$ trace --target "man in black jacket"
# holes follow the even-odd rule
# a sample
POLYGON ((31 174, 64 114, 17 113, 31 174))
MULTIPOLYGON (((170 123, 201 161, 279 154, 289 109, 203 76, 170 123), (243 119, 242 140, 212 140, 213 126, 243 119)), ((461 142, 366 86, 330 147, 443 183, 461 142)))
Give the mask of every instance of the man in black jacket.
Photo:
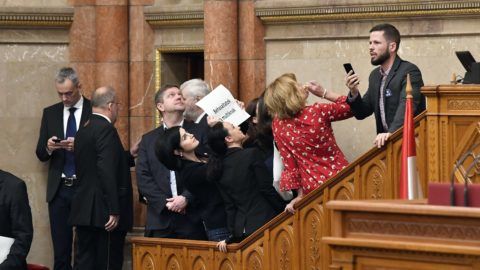
POLYGON ((121 269, 123 262, 123 250, 126 233, 132 228, 133 216, 132 193, 129 158, 125 153, 120 138, 114 125, 117 118, 119 105, 113 87, 100 87, 92 95, 92 107, 93 113, 87 123, 77 134, 75 141, 75 156, 77 177, 79 181, 77 189, 72 201, 72 206, 69 220, 71 224, 75 226, 78 238, 78 248, 75 255, 75 269, 121 269))
POLYGON ((55 78, 55 86, 61 102, 55 104, 44 109, 36 151, 36 155, 40 161, 49 161, 47 196, 51 233, 54 251, 54 270, 72 270, 71 261, 73 232, 72 226, 67 223, 70 212, 71 202, 77 183, 73 150, 76 131, 86 122, 91 113, 90 101, 81 95, 81 86, 76 72, 71 67, 64 67, 58 72, 55 78))
POLYGON ((423 85, 422 75, 417 66, 409 62, 402 60, 397 54, 400 43, 400 33, 393 25, 387 24, 381 24, 373 27, 370 31, 370 38, 369 47, 372 65, 380 65, 372 71, 369 77, 369 87, 363 98, 359 93, 358 85, 360 81, 358 75, 350 71, 346 78, 346 84, 350 91, 347 102, 350 104, 352 112, 357 119, 363 119, 374 113, 376 122, 377 135, 374 144, 378 147, 383 146, 393 132, 403 126, 405 110, 407 73, 410 75, 413 93, 414 114, 416 115, 425 110, 425 99, 419 90, 423 85))
POLYGON ((2 263, 0 259, 0 270, 27 270, 26 258, 30 249, 33 236, 32 218, 26 186, 22 180, 7 172, 0 170, 0 236, 6 237, 15 239, 6 258, 2 263))
POLYGON ((162 115, 163 121, 161 126, 143 135, 139 148, 136 170, 139 193, 143 194, 147 202, 147 213, 145 231, 145 236, 150 237, 175 238, 192 239, 201 240, 206 239, 205 231, 201 222, 200 211, 196 208, 194 197, 188 190, 184 188, 175 171, 168 170, 157 158, 155 154, 155 143, 165 129, 176 126, 181 126, 190 133, 194 134, 197 139, 203 144, 205 140, 204 135, 198 132, 194 123, 184 119, 183 114, 185 107, 183 97, 178 87, 174 85, 165 85, 155 94, 155 103, 157 108, 162 115))

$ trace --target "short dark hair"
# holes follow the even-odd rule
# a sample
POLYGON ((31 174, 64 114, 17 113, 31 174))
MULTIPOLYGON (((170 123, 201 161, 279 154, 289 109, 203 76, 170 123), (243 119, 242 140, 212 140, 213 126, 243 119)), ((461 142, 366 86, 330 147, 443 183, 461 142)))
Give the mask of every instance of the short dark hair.
POLYGON ((378 31, 383 31, 385 39, 389 42, 395 42, 396 44, 396 50, 397 52, 400 44, 401 38, 401 37, 399 32, 397 28, 390 24, 386 23, 384 24, 379 24, 374 26, 370 31, 370 33, 378 31))
POLYGON ((172 84, 165 84, 156 92, 154 100, 155 102, 155 106, 158 103, 163 103, 163 96, 165 91, 171 88, 179 88, 178 85, 172 84))

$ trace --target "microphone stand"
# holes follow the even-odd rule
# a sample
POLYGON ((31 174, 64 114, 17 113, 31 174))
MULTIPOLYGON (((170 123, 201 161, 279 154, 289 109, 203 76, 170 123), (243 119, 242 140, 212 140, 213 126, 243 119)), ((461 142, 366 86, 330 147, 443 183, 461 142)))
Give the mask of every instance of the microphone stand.
POLYGON ((460 159, 455 162, 455 165, 451 175, 450 192, 450 200, 451 206, 455 206, 455 173, 463 162, 471 155, 474 159, 472 163, 469 167, 466 174, 462 173, 462 177, 463 177, 465 182, 464 193, 464 205, 467 206, 468 204, 468 182, 465 176, 469 174, 468 173, 478 161, 480 157, 475 157, 473 151, 476 147, 480 145, 480 143, 478 143, 473 146, 465 153, 460 157, 460 159))

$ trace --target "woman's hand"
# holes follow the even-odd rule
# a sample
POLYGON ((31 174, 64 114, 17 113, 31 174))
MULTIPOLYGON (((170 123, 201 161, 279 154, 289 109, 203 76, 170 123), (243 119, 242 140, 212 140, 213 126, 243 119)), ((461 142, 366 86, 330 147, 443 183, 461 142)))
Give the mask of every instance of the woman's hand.
POLYGON ((218 247, 219 251, 226 253, 227 251, 227 244, 225 240, 221 240, 223 241, 218 242, 216 246, 218 247))
POLYGON ((326 89, 317 82, 315 81, 309 81, 306 85, 306 89, 313 94, 318 97, 324 97, 326 89))
POLYGON ((213 127, 215 124, 221 121, 218 117, 214 116, 207 116, 207 123, 209 127, 213 127))

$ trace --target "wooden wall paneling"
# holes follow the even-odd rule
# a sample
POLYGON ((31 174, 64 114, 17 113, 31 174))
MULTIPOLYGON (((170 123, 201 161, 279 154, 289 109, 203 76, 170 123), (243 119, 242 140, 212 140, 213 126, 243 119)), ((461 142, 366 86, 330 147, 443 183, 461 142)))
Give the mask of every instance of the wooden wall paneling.
POLYGON ((324 216, 325 212, 324 207, 325 204, 323 196, 319 196, 311 203, 306 207, 302 208, 300 212, 300 232, 298 242, 300 246, 298 247, 303 251, 299 255, 300 268, 292 268, 295 269, 319 269, 321 266, 322 260, 326 259, 326 255, 322 253, 322 247, 321 238, 325 235, 325 230, 324 226, 326 225, 324 216))
POLYGON ((294 218, 292 217, 282 222, 280 225, 275 227, 270 230, 269 245, 271 257, 270 255, 269 261, 270 268, 267 269, 281 269, 281 266, 287 264, 288 266, 288 262, 292 263, 292 252, 299 252, 297 246, 294 250, 295 242, 294 218))
POLYGON ((355 192, 355 187, 354 174, 351 174, 341 180, 341 182, 330 189, 331 199, 334 200, 353 200, 355 196, 354 194, 355 192))
POLYGON ((386 163, 386 152, 382 152, 382 153, 373 158, 361 167, 361 181, 362 189, 365 190, 365 197, 362 199, 386 199, 385 188, 384 188, 386 180, 388 179, 386 163))
POLYGON ((440 167, 439 165, 441 156, 439 146, 440 146, 439 141, 440 141, 439 134, 440 134, 439 129, 439 116, 431 116, 427 115, 427 136, 428 152, 427 156, 428 164, 428 182, 441 182, 440 175, 440 167))

